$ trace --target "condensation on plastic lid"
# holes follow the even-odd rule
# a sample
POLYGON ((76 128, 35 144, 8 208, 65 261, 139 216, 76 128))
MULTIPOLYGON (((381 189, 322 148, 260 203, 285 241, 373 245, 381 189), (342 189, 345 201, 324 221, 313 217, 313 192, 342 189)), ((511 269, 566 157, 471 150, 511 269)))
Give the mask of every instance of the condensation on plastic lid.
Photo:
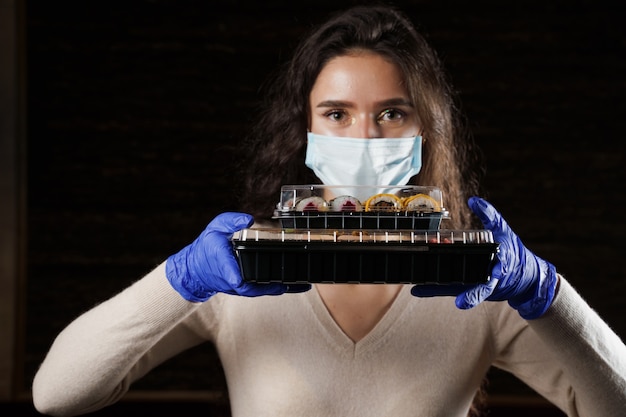
POLYGON ((353 242, 362 243, 366 242, 377 243, 389 243, 393 242, 402 243, 458 244, 469 244, 494 243, 492 232, 488 230, 428 230, 424 231, 414 230, 351 230, 347 229, 339 230, 325 230, 315 229, 309 230, 269 229, 248 228, 235 232, 232 239, 234 241, 315 242, 353 242))
POLYGON ((275 207, 280 211, 303 211, 296 208, 300 202, 309 200, 309 205, 319 211, 328 211, 333 209, 332 201, 337 198, 353 198, 355 203, 355 211, 368 211, 366 206, 371 199, 381 199, 393 197, 397 200, 397 210, 423 211, 425 209, 429 211, 445 212, 441 190, 437 187, 409 185, 400 186, 388 185, 326 185, 309 184, 305 185, 282 185, 280 200, 275 207), (409 207, 404 207, 405 202, 409 207), (407 203, 412 200, 412 203, 407 203))

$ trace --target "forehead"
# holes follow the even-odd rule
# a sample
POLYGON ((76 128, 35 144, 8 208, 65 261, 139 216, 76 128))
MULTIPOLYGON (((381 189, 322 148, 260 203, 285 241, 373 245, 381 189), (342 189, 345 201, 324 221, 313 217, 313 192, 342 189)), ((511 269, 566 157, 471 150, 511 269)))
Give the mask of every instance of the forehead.
POLYGON ((311 101, 332 99, 343 100, 386 100, 392 97, 408 97, 408 95, 400 68, 394 63, 381 55, 370 52, 361 52, 352 54, 339 56, 329 61, 321 70, 311 92, 311 101))

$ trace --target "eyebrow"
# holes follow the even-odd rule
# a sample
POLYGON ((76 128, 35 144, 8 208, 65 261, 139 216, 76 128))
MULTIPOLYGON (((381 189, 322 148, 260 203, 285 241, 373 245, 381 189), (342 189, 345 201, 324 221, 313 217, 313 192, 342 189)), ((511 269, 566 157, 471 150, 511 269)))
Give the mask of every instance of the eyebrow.
POLYGON ((353 104, 349 102, 337 100, 325 100, 319 103, 318 103, 316 107, 319 108, 324 108, 343 107, 353 107, 353 104))
MULTIPOLYGON (((348 107, 346 108, 354 107, 353 103, 347 101, 335 100, 324 100, 317 104, 316 107, 319 108, 348 107)), ((397 98, 393 98, 376 103, 377 105, 382 106, 406 106, 413 107, 412 103, 407 99, 399 97, 397 98)))

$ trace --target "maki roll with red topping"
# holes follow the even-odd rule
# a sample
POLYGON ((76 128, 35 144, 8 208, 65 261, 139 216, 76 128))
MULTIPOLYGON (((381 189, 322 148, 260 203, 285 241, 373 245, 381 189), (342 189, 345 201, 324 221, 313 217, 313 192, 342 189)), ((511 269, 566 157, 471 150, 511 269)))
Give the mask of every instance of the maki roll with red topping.
POLYGON ((311 211, 329 211, 329 206, 328 202, 324 199, 318 196, 312 196, 310 197, 304 198, 298 201, 296 205, 296 211, 302 211, 300 212, 311 211))
POLYGON ((341 212, 358 212, 362 211, 362 205, 360 201, 356 198, 352 196, 347 195, 343 195, 335 198, 330 201, 330 207, 332 211, 341 212))
POLYGON ((400 198, 392 194, 385 193, 381 194, 377 194, 369 198, 365 203, 365 211, 399 211, 402 207, 402 202, 400 198))

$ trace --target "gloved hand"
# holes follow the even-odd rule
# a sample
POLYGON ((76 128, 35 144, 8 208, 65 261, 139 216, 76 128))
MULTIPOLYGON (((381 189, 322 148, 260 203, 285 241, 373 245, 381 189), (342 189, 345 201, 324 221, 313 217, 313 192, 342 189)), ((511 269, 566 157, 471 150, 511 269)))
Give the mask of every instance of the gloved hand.
POLYGON ((243 213, 222 213, 213 219, 206 228, 195 241, 177 253, 169 257, 166 262, 166 276, 173 287, 186 299, 193 302, 202 302, 219 292, 252 297, 264 295, 278 295, 287 292, 301 292, 310 289, 310 285, 287 285, 278 283, 264 284, 247 283, 243 281, 230 239, 234 232, 250 226, 253 222, 253 217, 243 213))
POLYGON ((488 202, 478 197, 472 197, 467 201, 470 208, 480 219, 486 229, 492 231, 495 241, 499 243, 499 251, 491 273, 491 279, 486 283, 468 287, 467 285, 419 285, 412 288, 412 295, 424 297, 443 295, 457 295, 455 302, 457 307, 461 309, 469 309, 486 300, 493 301, 500 301, 507 300, 512 307, 517 310, 523 318, 528 320, 537 318, 543 315, 553 301, 558 281, 555 267, 551 264, 535 255, 525 247, 520 239, 512 230, 496 209, 488 202))

